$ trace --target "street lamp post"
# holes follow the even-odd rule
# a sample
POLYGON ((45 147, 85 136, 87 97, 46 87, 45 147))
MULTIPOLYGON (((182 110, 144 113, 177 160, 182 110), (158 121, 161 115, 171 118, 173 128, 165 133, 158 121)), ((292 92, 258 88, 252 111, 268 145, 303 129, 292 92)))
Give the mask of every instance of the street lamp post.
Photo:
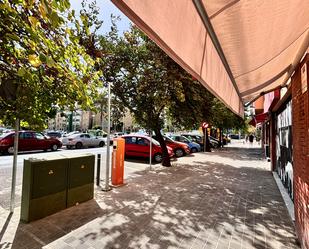
POLYGON ((13 162, 12 177, 11 190, 10 209, 10 213, 12 213, 14 212, 15 204, 15 198, 16 180, 17 162, 18 148, 19 134, 20 122, 19 118, 16 118, 15 124, 15 128, 14 145, 14 151, 13 162))
POLYGON ((150 134, 150 148, 149 163, 149 168, 151 171, 152 167, 151 168, 152 164, 152 130, 148 131, 150 132, 149 136, 150 134))
POLYGON ((110 86, 110 82, 108 82, 108 108, 107 113, 108 119, 107 136, 107 147, 106 154, 107 152, 106 159, 106 173, 105 186, 104 191, 106 191, 110 190, 109 182, 109 178, 110 162, 110 133, 111 117, 110 113, 111 105, 110 86))
POLYGON ((92 114, 92 123, 91 121, 92 125, 91 128, 92 130, 94 126, 94 122, 95 114, 92 114))

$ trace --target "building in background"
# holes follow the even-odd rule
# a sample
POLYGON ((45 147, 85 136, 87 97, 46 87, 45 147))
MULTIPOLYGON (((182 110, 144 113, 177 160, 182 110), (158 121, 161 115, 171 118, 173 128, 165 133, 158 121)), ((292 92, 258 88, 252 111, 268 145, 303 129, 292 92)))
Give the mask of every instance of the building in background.
MULTIPOLYGON (((73 112, 69 111, 63 111, 56 114, 55 118, 48 120, 48 129, 50 130, 69 131, 70 125, 72 121, 71 130, 86 131, 95 127, 102 127, 103 125, 103 130, 107 131, 107 118, 105 113, 97 113, 90 111, 84 111, 79 109, 73 112)), ((134 127, 133 118, 129 111, 126 111, 125 115, 117 122, 122 124, 119 131, 131 131, 134 127)))

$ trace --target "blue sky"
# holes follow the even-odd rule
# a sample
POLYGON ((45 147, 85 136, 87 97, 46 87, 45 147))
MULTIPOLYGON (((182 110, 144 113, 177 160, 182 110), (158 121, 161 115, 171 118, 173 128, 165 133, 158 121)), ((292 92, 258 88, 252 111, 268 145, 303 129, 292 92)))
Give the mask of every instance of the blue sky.
MULTIPOLYGON (((100 9, 100 16, 99 14, 100 20, 104 21, 103 26, 102 24, 101 32, 104 33, 108 32, 110 29, 111 24, 110 19, 111 14, 113 14, 116 16, 120 16, 122 20, 118 22, 117 25, 120 34, 129 29, 130 25, 130 21, 113 3, 109 0, 97 0, 97 5, 100 9)), ((81 8, 81 4, 82 0, 70 0, 71 6, 76 12, 78 14, 81 8)))

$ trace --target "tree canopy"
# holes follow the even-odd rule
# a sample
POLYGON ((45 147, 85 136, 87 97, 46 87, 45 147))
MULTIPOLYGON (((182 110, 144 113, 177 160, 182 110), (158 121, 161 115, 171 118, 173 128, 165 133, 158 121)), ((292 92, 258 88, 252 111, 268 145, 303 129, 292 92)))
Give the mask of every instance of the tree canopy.
POLYGON ((12 124, 14 119, 18 118, 32 125, 42 126, 48 117, 54 115, 54 107, 73 107, 76 102, 81 106, 86 108, 92 105, 92 97, 97 93, 96 89, 99 77, 99 72, 93 70, 94 60, 85 52, 85 48, 79 44, 78 29, 84 25, 75 18, 75 12, 69 10, 70 5, 69 0, 20 0, 16 1, 0 0, 0 47, 1 51, 0 58, 0 117, 6 124, 12 124))

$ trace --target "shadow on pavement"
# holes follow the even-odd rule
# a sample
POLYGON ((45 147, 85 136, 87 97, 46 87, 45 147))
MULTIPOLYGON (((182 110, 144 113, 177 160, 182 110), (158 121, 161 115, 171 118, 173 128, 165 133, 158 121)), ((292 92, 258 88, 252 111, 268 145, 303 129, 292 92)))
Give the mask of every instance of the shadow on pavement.
MULTIPOLYGON (((181 164, 160 170, 136 172, 139 177, 129 180, 124 187, 114 189, 109 192, 96 191, 94 200, 82 204, 29 224, 19 224, 12 248, 40 248, 44 245, 49 248, 169 248, 297 248, 293 225, 289 217, 281 196, 269 171, 256 167, 253 162, 249 165, 237 168, 227 164, 211 161, 205 153, 205 159, 190 165, 181 164)), ((231 149, 231 156, 243 160, 241 156, 234 155, 235 149, 231 149)), ((247 151, 241 150, 237 152, 247 155, 247 151)))
POLYGON ((259 160, 263 160, 264 158, 264 153, 262 149, 260 148, 253 147, 253 148, 248 147, 244 148, 230 147, 223 147, 212 152, 219 156, 225 158, 227 158, 237 160, 241 160, 239 161, 246 160, 244 161, 250 160, 254 161, 259 160))

